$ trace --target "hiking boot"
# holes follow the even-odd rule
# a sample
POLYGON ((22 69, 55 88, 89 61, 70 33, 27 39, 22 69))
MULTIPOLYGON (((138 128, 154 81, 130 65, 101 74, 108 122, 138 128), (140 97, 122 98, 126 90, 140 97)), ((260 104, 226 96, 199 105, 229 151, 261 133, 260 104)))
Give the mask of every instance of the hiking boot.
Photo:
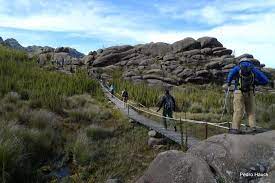
POLYGON ((257 133, 257 131, 256 127, 251 127, 253 128, 249 128, 246 133, 257 133))
POLYGON ((242 132, 238 129, 229 129, 229 132, 227 133, 232 134, 242 134, 242 132))

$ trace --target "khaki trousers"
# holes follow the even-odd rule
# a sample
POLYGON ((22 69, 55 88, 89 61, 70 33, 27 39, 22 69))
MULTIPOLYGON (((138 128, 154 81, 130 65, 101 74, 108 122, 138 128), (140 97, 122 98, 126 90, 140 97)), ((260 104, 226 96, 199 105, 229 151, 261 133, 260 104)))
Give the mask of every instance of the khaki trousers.
POLYGON ((234 112, 233 117, 232 128, 235 129, 240 129, 240 125, 243 117, 244 111, 245 111, 248 116, 249 125, 251 128, 256 126, 256 121, 255 114, 256 110, 255 97, 253 91, 243 93, 239 90, 235 90, 234 95, 233 106, 234 112))

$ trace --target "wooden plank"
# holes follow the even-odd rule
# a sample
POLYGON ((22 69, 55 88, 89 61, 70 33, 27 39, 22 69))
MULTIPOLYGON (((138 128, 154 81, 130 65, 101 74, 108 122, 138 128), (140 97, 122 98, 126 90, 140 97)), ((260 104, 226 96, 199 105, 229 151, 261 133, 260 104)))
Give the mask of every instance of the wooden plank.
MULTIPOLYGON (((170 129, 165 129, 162 125, 157 122, 150 119, 140 114, 136 111, 131 108, 129 110, 129 116, 128 113, 128 108, 123 105, 125 104, 121 101, 120 101, 114 97, 112 97, 110 93, 109 93, 104 90, 106 95, 110 101, 114 103, 117 108, 131 119, 145 126, 150 129, 154 130, 159 133, 178 144, 182 145, 181 144, 182 140, 181 139, 181 134, 170 129)), ((189 137, 188 135, 188 142, 187 146, 188 148, 199 142, 199 140, 193 137, 189 137)), ((183 136, 185 137, 185 135, 183 132, 183 136)))

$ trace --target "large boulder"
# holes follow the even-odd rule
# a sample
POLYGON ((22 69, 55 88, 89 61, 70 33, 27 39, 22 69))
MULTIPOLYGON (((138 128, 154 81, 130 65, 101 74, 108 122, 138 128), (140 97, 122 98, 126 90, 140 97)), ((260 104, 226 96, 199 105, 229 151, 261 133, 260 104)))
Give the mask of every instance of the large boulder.
POLYGON ((183 182, 190 183, 216 183, 214 176, 213 176, 209 167, 205 161, 189 153, 186 153, 174 150, 170 150, 159 154, 155 159, 150 165, 148 169, 144 174, 136 183, 185 183, 183 182))
POLYGON ((56 53, 53 55, 53 59, 56 63, 63 64, 70 64, 71 60, 72 62, 72 57, 70 57, 68 53, 64 52, 58 52, 60 53, 56 53))
POLYGON ((56 53, 61 53, 62 52, 69 53, 69 51, 68 47, 58 47, 53 51, 56 53))
POLYGON ((163 73, 164 72, 160 69, 151 69, 144 72, 146 74, 151 74, 162 75, 163 73))
POLYGON ((228 49, 223 49, 225 50, 221 50, 213 51, 213 55, 221 57, 222 56, 227 55, 231 55, 232 54, 232 50, 228 49))
MULTIPOLYGON (((107 48, 103 50, 98 50, 96 55, 96 59, 94 61, 92 65, 95 67, 102 67, 110 65, 113 65, 123 60, 123 58, 135 52, 134 47, 129 45, 125 45, 121 46, 116 46, 107 48)), ((126 62, 128 63, 127 65, 131 62, 126 62)))
POLYGON ((91 63, 95 60, 95 56, 93 55, 89 55, 91 54, 84 56, 82 60, 83 60, 84 64, 91 65, 89 64, 93 64, 91 63))
MULTIPOLYGON (((264 173, 267 173, 272 170, 272 166, 274 169, 275 159, 275 130, 255 135, 238 135, 224 134, 211 137, 205 141, 199 142, 196 146, 192 146, 187 152, 197 156, 205 160, 209 165, 213 171, 216 176, 221 177, 227 182, 246 182, 246 176, 240 176, 240 173, 253 173, 253 171, 264 173)), ((259 177, 252 177, 253 180, 259 177)))
POLYGON ((98 53, 97 54, 101 56, 105 56, 110 54, 119 53, 125 52, 130 50, 134 48, 133 46, 129 45, 123 45, 121 46, 115 46, 109 47, 101 51, 102 50, 98 50, 98 53))
POLYGON ((206 69, 220 69, 221 67, 221 62, 219 61, 214 61, 207 63, 205 66, 206 69))
POLYGON ((191 76, 189 77, 184 80, 186 84, 187 83, 200 84, 208 83, 211 81, 206 78, 201 76, 191 76))
POLYGON ((83 58, 85 55, 82 53, 73 48, 69 48, 68 46, 69 51, 69 55, 74 58, 83 58))
POLYGON ((68 53, 69 55, 70 56, 74 58, 81 58, 85 56, 84 54, 77 51, 76 49, 68 47, 58 47, 53 51, 56 53, 68 53))
POLYGON ((201 46, 201 48, 210 48, 219 47, 223 47, 223 46, 216 38, 210 37, 202 37, 197 40, 200 42, 201 46))
POLYGON ((143 76, 143 79, 153 79, 162 80, 165 78, 163 76, 155 74, 147 74, 143 76))
POLYGON ((165 61, 172 61, 176 59, 174 54, 170 53, 166 55, 163 57, 164 62, 165 61))
POLYGON ((55 49, 51 47, 46 46, 42 48, 42 52, 40 53, 47 53, 54 52, 55 49))
POLYGON ((1 38, 3 37, 0 37, 0 44, 3 44, 4 42, 5 41, 1 38))
POLYGON ((176 42, 172 44, 173 51, 176 53, 179 52, 191 50, 196 49, 200 49, 201 47, 200 42, 199 42, 192 38, 188 37, 184 39, 176 42))
POLYGON ((194 74, 195 74, 193 70, 189 69, 185 69, 177 75, 179 76, 179 77, 184 79, 194 74))
POLYGON ((154 57, 158 56, 162 56, 166 55, 170 50, 171 52, 171 46, 169 44, 161 42, 156 42, 158 43, 151 43, 147 44, 137 47, 137 48, 141 50, 142 53, 146 55, 150 55, 154 57))
POLYGON ((183 57, 184 56, 191 57, 194 55, 200 54, 201 52, 201 50, 199 49, 193 49, 189 51, 186 51, 182 52, 183 57))
POLYGON ((211 72, 210 72, 207 70, 200 70, 196 72, 196 76, 200 77, 209 78, 212 76, 211 72))
POLYGON ((95 60, 94 61, 92 64, 94 67, 102 67, 114 64, 120 61, 121 59, 121 55, 118 53, 113 53, 115 54, 110 54, 105 56, 99 57, 95 60))

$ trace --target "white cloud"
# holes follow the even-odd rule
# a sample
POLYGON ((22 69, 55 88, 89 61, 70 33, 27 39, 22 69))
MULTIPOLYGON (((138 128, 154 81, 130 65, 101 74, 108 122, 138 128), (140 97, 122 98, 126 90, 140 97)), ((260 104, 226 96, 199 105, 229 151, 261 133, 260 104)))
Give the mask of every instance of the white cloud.
MULTIPOLYGON (((94 37, 100 38, 104 40, 102 44, 108 44, 125 42, 125 40, 145 43, 148 42, 159 42, 159 41, 171 43, 186 37, 191 37, 198 38, 204 36, 211 36, 216 37, 227 47, 236 51, 237 55, 247 52, 253 53, 258 58, 269 66, 275 67, 275 63, 271 60, 273 56, 273 50, 275 50, 275 34, 274 30, 275 24, 275 13, 267 13, 258 15, 243 15, 236 17, 243 20, 249 20, 253 17, 253 21, 249 21, 240 25, 225 25, 214 28, 210 30, 192 31, 175 31, 172 26, 164 30, 149 28, 153 26, 143 24, 143 16, 137 17, 132 17, 124 13, 114 7, 93 1, 90 3, 81 3, 73 4, 68 2, 49 8, 49 4, 45 3, 39 2, 43 8, 39 14, 36 13, 25 16, 13 16, 5 14, 0 8, 0 26, 5 27, 17 28, 30 30, 57 31, 69 32, 79 36, 94 37)), ((228 3, 218 8, 207 6, 197 11, 181 11, 180 14, 174 14, 174 16, 188 18, 195 16, 202 15, 204 22, 206 19, 209 23, 218 24, 224 21, 228 18, 224 13, 226 11, 231 11, 239 9, 245 9, 251 7, 255 8, 255 4, 251 3, 242 3, 238 5, 232 3, 228 5, 228 3), (228 6, 228 9, 224 8, 228 6)), ((171 6, 163 10, 164 13, 174 12, 176 9, 171 6)), ((267 1, 267 5, 275 5, 274 1, 267 1)), ((28 3, 23 6, 31 8, 28 3)), ((159 23, 153 22, 157 25, 159 23)))

